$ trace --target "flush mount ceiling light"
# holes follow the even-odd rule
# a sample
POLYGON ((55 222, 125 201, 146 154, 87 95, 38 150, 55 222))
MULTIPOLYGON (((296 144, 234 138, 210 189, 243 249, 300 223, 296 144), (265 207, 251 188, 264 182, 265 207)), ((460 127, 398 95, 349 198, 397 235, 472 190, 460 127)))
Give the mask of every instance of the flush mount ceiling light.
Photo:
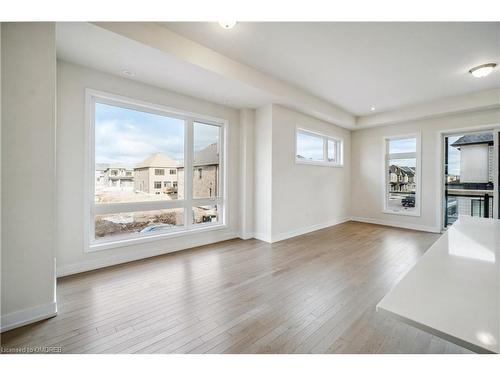
POLYGON ((486 63, 488 64, 483 64, 475 67, 469 70, 469 74, 470 72, 474 77, 478 78, 482 78, 490 74, 497 65, 496 63, 486 63))
POLYGON ((236 25, 236 21, 220 21, 218 22, 221 27, 225 29, 231 29, 236 25))
POLYGON ((376 108, 372 106, 370 109, 370 111, 375 111, 376 108))

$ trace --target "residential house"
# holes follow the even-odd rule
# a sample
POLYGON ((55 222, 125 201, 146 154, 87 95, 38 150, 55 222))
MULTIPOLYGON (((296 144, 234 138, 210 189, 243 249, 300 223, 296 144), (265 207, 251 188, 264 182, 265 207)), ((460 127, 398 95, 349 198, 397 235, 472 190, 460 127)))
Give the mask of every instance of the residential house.
MULTIPOLYGON (((212 143, 206 147, 196 152, 195 152, 193 164, 193 198, 212 198, 218 196, 219 166, 219 149, 217 143, 212 143)), ((178 171, 179 175, 179 198, 184 190, 182 187, 184 179, 184 168, 180 167, 178 171)))
POLYGON ((105 185, 105 171, 109 168, 109 164, 105 163, 96 163, 95 168, 95 184, 96 188, 103 188, 105 185))
POLYGON ((390 165, 389 172, 390 192, 415 192, 415 168, 403 166, 390 165))
POLYGON ((493 217, 493 159, 494 155, 493 136, 493 132, 483 132, 485 133, 468 134, 461 137, 449 146, 460 150, 460 175, 448 180, 446 186, 446 193, 448 209, 448 215, 447 219, 449 223, 453 223, 458 217, 458 215, 467 215, 483 217, 493 217))
POLYGON ((133 182, 134 178, 133 169, 124 165, 118 164, 111 164, 104 170, 102 179, 104 187, 126 188, 130 188, 133 186, 133 182))
POLYGON ((168 156, 162 153, 156 153, 151 155, 143 161, 135 166, 134 171, 134 190, 140 192, 159 195, 160 194, 177 194, 178 182, 178 172, 177 174, 178 163, 168 156))

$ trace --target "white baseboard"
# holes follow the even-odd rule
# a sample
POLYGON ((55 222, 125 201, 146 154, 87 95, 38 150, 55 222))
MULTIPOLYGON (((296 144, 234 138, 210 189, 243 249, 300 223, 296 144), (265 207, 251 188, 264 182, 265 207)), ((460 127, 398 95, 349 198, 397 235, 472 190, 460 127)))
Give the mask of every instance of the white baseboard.
POLYGON ((42 320, 53 317, 57 315, 57 306, 56 302, 52 302, 47 304, 38 306, 31 308, 14 312, 1 316, 0 332, 4 332, 22 326, 36 322, 42 320))
POLYGON ((268 243, 272 243, 272 241, 270 235, 258 232, 255 232, 253 235, 254 238, 268 243))
POLYGON ((343 218, 341 219, 337 219, 333 220, 323 223, 317 224, 310 226, 301 228, 286 232, 277 234, 272 236, 272 243, 284 240, 305 234, 333 226, 343 223, 350 220, 350 218, 343 218))
POLYGON ((350 220, 353 221, 366 223, 382 225, 401 228, 434 233, 441 233, 441 229, 437 227, 427 226, 416 224, 400 222, 396 221, 379 219, 359 217, 351 217, 350 220))
POLYGON ((255 238, 254 233, 250 233, 249 232, 245 233, 240 233, 238 234, 238 238, 245 240, 246 240, 250 239, 255 238))
POLYGON ((133 253, 120 254, 106 257, 102 257, 91 259, 77 263, 60 266, 57 267, 57 277, 61 277, 111 266, 156 256, 175 252, 209 244, 233 239, 239 236, 235 233, 229 233, 217 237, 215 241, 213 239, 209 240, 197 241, 188 246, 184 246, 180 248, 168 249, 163 248, 133 253))
MULTIPOLYGON (((355 221, 396 227, 436 233, 441 233, 440 228, 404 223, 393 221, 368 218, 358 217, 351 217, 326 222, 270 236, 262 233, 232 233, 217 239, 217 242, 235 238, 248 239, 255 238, 269 243, 273 243, 305 234, 349 221, 355 221)), ((141 259, 170 253, 194 247, 201 246, 215 242, 213 241, 203 241, 181 249, 156 250, 134 254, 121 254, 110 257, 93 259, 82 262, 57 267, 57 277, 60 277, 93 270, 141 259)))

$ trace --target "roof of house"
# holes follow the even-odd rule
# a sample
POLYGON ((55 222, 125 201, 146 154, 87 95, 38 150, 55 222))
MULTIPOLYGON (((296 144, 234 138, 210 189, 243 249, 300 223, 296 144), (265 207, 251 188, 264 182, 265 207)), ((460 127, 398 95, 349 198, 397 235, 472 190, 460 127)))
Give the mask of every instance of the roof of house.
POLYGON ((156 153, 151 155, 147 158, 135 166, 134 169, 147 168, 161 168, 178 167, 178 163, 166 155, 162 153, 156 153))
POLYGON ((109 168, 109 164, 107 163, 96 163, 95 166, 95 170, 98 171, 104 171, 109 168))
POLYGON ((194 160, 194 166, 198 166, 218 164, 219 162, 218 146, 217 143, 212 143, 203 149, 195 153, 194 160))
MULTIPOLYGON (((174 160, 168 156, 162 153, 155 153, 136 165, 133 169, 150 168, 183 168, 183 162, 178 162, 174 160)), ((196 152, 194 156, 194 166, 201 166, 217 164, 219 163, 218 147, 217 143, 213 143, 201 150, 196 152)))
POLYGON ((411 167, 400 166, 399 168, 405 172, 406 174, 413 175, 415 174, 415 169, 411 167))
POLYGON ((403 172, 408 175, 413 176, 415 175, 415 167, 410 167, 394 165, 390 165, 391 171, 401 170, 403 172))
POLYGON ((472 134, 465 135, 459 138, 458 140, 451 144, 451 146, 458 148, 463 145, 480 144, 486 143, 492 145, 493 145, 493 134, 490 132, 486 133, 472 134))
POLYGON ((128 170, 130 171, 134 169, 124 164, 120 163, 115 163, 113 164, 107 164, 105 169, 103 170, 117 169, 121 169, 128 170))

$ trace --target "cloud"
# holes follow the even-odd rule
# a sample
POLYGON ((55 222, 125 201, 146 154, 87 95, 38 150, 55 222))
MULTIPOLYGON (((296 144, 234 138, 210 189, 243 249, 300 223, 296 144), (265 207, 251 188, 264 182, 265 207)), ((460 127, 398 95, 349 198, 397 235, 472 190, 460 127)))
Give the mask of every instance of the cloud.
POLYGON ((95 158, 97 163, 121 163, 132 167, 152 154, 158 152, 163 152, 175 160, 182 160, 184 151, 184 121, 182 120, 105 104, 97 103, 95 110, 95 158))
POLYGON ((416 139, 414 138, 409 138, 407 139, 396 139, 390 140, 390 153, 408 153, 415 152, 416 150, 416 139))
MULTIPOLYGON (((178 161, 184 161, 184 134, 185 122, 180 119, 99 103, 97 103, 95 110, 95 163, 119 163, 132 167, 154 153, 161 152, 178 161)), ((200 123, 194 123, 194 149, 198 151, 219 140, 219 127, 200 123)))
POLYGON ((117 120, 96 123, 95 136, 96 143, 95 147, 96 153, 96 162, 101 163, 122 163, 131 166, 138 163, 146 158, 153 153, 160 152, 164 153, 176 160, 183 160, 184 140, 182 136, 165 132, 160 134, 144 131, 133 124, 121 122, 117 120))
POLYGON ((302 156, 307 159, 318 160, 323 159, 323 139, 305 134, 301 133, 297 133, 297 154, 302 156))

